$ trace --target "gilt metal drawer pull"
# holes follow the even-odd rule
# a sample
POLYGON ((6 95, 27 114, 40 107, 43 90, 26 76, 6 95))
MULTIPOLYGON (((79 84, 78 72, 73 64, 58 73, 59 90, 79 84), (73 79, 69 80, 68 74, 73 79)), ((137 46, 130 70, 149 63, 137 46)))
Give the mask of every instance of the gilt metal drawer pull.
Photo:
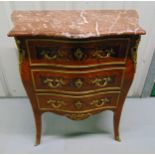
POLYGON ((51 56, 47 53, 44 53, 44 58, 49 60, 53 60, 57 59, 58 55, 57 57, 57 54, 55 54, 51 56))
POLYGON ((111 77, 102 77, 100 78, 94 78, 96 79, 92 80, 92 84, 94 84, 99 87, 104 87, 108 85, 110 81, 111 82, 112 81, 111 77))
POLYGON ((102 50, 97 50, 94 52, 93 57, 97 58, 98 59, 107 58, 105 57, 109 57, 113 56, 111 55, 116 53, 114 51, 111 47, 110 49, 102 50))
POLYGON ((110 102, 111 101, 107 98, 103 98, 95 100, 94 100, 89 104, 94 106, 97 107, 101 107, 105 105, 105 104, 110 102))
POLYGON ((37 47, 37 50, 40 56, 46 58, 44 59, 52 60, 56 60, 61 57, 60 50, 57 48, 43 48, 39 47, 38 49, 37 47))
POLYGON ((61 87, 66 83, 62 80, 64 79, 56 79, 58 78, 54 79, 51 79, 47 78, 47 79, 43 81, 43 82, 49 86, 51 88, 57 88, 61 87))
POLYGON ((57 100, 53 100, 51 99, 47 101, 47 104, 50 104, 53 108, 58 109, 65 105, 64 101, 57 100))

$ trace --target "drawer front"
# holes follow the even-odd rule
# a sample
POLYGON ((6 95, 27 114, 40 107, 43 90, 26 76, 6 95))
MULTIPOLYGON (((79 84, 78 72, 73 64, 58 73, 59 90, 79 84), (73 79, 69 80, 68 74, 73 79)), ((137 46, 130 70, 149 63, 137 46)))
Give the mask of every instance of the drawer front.
POLYGON ((46 65, 52 65, 62 67, 84 67, 100 65, 109 64, 124 64, 127 56, 130 44, 130 39, 128 38, 117 38, 106 39, 95 41, 59 41, 43 39, 30 39, 26 40, 27 49, 29 56, 30 65, 34 66, 41 65, 45 66, 46 65))
POLYGON ((41 92, 46 91, 59 92, 71 94, 77 94, 77 95, 85 93, 89 93, 102 90, 115 89, 120 89, 121 85, 122 77, 125 67, 115 67, 111 68, 106 68, 94 70, 89 70, 73 71, 57 70, 39 69, 35 69, 31 70, 34 87, 35 91, 39 91, 41 92))
POLYGON ((68 113, 75 112, 85 112, 106 109, 104 108, 109 108, 113 109, 116 108, 119 94, 121 92, 117 91, 111 91, 103 93, 103 92, 86 95, 77 96, 71 95, 67 95, 48 93, 37 93, 37 97, 38 105, 40 110, 51 110, 55 111, 68 113))

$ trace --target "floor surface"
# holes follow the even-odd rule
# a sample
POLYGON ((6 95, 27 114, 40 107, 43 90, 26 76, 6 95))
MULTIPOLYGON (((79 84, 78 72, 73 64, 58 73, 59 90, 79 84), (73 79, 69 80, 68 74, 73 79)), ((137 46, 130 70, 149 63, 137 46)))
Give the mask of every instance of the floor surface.
POLYGON ((34 146, 35 138, 35 128, 32 110, 27 98, 18 98, 12 99, 0 99, 0 153, 67 153, 132 153, 155 153, 155 98, 127 98, 123 109, 120 127, 121 142, 118 142, 113 139, 113 113, 109 111, 106 111, 89 118, 83 121, 73 121, 63 117, 54 114, 48 113, 43 114, 42 140, 40 146, 34 146))

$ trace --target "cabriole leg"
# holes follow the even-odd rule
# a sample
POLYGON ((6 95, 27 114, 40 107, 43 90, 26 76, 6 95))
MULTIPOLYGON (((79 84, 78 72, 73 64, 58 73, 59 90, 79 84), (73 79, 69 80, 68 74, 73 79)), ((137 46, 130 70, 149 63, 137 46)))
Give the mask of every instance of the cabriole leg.
POLYGON ((119 130, 120 116, 122 114, 114 112, 114 120, 113 118, 114 124, 114 134, 115 140, 119 141, 120 142, 121 141, 119 135, 119 130))
POLYGON ((35 119, 36 131, 36 139, 35 146, 39 145, 41 140, 41 126, 42 128, 41 123, 42 125, 41 120, 41 114, 34 114, 35 119))

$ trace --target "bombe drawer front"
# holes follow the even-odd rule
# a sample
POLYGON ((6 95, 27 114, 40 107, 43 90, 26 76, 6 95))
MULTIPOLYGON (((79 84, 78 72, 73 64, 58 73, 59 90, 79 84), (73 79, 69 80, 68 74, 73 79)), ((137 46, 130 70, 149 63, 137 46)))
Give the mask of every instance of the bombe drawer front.
POLYGON ((66 41, 43 39, 27 39, 26 42, 27 49, 29 56, 30 65, 33 66, 39 66, 37 65, 47 66, 52 65, 50 66, 68 67, 66 68, 70 67, 73 68, 78 66, 82 68, 86 68, 89 66, 97 66, 103 64, 124 64, 128 54, 130 43, 130 39, 128 38, 111 38, 107 39, 90 41, 66 41))
POLYGON ((112 68, 105 68, 90 70, 73 71, 45 69, 35 69, 31 70, 34 88, 35 91, 46 92, 44 91, 49 92, 49 91, 54 92, 59 92, 71 94, 77 94, 77 95, 85 93, 89 93, 97 91, 106 90, 111 90, 116 89, 120 90, 121 88, 121 84, 123 77, 123 72, 125 68, 126 67, 114 67, 112 68))
POLYGON ((90 111, 100 110, 105 108, 109 108, 113 109, 116 108, 117 104, 118 98, 120 91, 109 91, 107 92, 102 92, 86 95, 81 95, 77 96, 73 95, 69 95, 49 93, 38 93, 36 94, 38 102, 38 107, 39 105, 40 110, 50 111, 51 110, 55 111, 70 112, 79 112, 77 111, 83 112, 87 110, 90 111))

